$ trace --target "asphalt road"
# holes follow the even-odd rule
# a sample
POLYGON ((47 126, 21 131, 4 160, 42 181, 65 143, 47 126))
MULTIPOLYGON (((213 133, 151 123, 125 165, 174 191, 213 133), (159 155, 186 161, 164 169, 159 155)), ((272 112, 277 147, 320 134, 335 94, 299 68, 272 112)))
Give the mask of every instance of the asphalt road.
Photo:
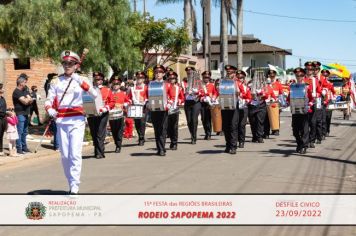
MULTIPOLYGON (((224 154, 224 140, 222 136, 213 136, 213 140, 207 141, 203 140, 203 130, 199 128, 200 137, 196 145, 189 144, 189 137, 187 129, 180 129, 178 151, 167 151, 167 156, 161 157, 155 156, 155 143, 151 135, 147 138, 147 142, 143 148, 136 146, 136 140, 125 141, 120 155, 113 153, 114 148, 112 144, 106 145, 107 157, 99 160, 92 157, 90 150, 84 151, 84 156, 80 192, 85 193, 352 193, 356 193, 356 123, 355 114, 348 122, 342 119, 341 113, 334 112, 331 134, 325 141, 314 149, 309 149, 306 155, 295 154, 295 144, 290 125, 291 119, 289 113, 283 113, 280 136, 272 136, 262 144, 251 143, 250 130, 247 126, 247 141, 244 149, 239 149, 236 155, 224 154)), ((74 227, 55 227, 0 227, 0 235, 23 235, 27 234, 46 235, 50 234, 57 235, 190 235, 262 235, 356 235, 356 227, 315 226, 291 227, 284 226, 262 227, 205 227, 201 226, 187 227, 74 227)), ((41 157, 34 160, 27 160, 0 168, 0 193, 28 193, 32 192, 47 193, 61 193, 68 190, 59 157, 41 157)))

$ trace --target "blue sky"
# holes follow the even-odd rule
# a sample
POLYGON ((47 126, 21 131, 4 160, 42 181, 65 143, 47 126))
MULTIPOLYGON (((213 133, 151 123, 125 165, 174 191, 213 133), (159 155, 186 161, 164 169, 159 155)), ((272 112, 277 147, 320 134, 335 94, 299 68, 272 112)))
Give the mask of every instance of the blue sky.
MULTIPOLYGON (((261 39, 263 43, 287 49, 293 49, 293 56, 287 56, 287 67, 295 67, 299 65, 299 58, 301 58, 303 65, 306 60, 318 59, 324 64, 336 62, 346 65, 352 71, 356 71, 356 0, 340 0, 338 1, 324 0, 244 0, 244 9, 258 12, 307 18, 329 19, 342 20, 353 20, 353 23, 326 22, 283 18, 253 14, 248 12, 244 12, 244 34, 254 34, 257 38, 261 39)), ((163 18, 167 17, 176 19, 179 23, 183 21, 183 3, 164 5, 157 5, 155 0, 146 0, 146 8, 151 14, 157 18, 163 18)), ((218 8, 213 5, 212 14, 212 35, 219 35, 220 13, 218 8)), ((199 32, 201 32, 201 14, 200 0, 196 0, 197 4, 195 7, 198 19, 199 32)), ((142 0, 138 0, 138 11, 142 10, 142 0)))

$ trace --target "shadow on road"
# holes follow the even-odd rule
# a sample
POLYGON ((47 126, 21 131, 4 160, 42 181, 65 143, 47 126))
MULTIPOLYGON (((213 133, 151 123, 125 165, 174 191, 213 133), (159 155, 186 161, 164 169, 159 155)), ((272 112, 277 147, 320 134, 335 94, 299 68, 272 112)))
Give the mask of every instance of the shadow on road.
POLYGON ((131 153, 130 156, 140 157, 155 156, 156 156, 156 153, 131 153))
POLYGON ((82 156, 82 159, 95 159, 97 158, 93 155, 85 155, 87 156, 82 156))
POLYGON ((27 193, 29 195, 65 195, 69 193, 67 191, 59 190, 43 189, 39 190, 35 190, 27 193))
POLYGON ((267 151, 262 151, 261 153, 269 154, 273 153, 271 154, 281 154, 285 156, 283 157, 290 157, 292 155, 296 155, 296 153, 294 149, 283 150, 281 149, 270 149, 267 151))
POLYGON ((195 153, 204 154, 219 154, 224 153, 224 150, 200 150, 202 151, 198 151, 195 153))

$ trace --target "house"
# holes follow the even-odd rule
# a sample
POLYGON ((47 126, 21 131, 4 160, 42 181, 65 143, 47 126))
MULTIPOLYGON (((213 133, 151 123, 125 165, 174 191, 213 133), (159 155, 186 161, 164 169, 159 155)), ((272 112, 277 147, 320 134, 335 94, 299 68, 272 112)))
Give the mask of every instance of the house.
MULTIPOLYGON (((286 65, 286 55, 292 55, 292 50, 288 49, 284 49, 262 43, 260 39, 254 37, 254 35, 243 35, 243 67, 266 67, 270 64, 277 66, 281 68, 285 69, 286 65)), ((211 36, 211 70, 214 71, 219 70, 220 60, 220 36, 211 36)), ((231 34, 228 38, 228 63, 232 65, 237 65, 237 36, 231 36, 231 34)), ((198 45, 202 44, 199 42, 192 46, 194 51, 193 55, 197 56, 199 59, 198 65, 200 66, 201 70, 205 70, 203 54, 203 48, 198 45)))
POLYGON ((20 60, 15 54, 11 53, 11 54, 4 48, 0 46, 0 83, 3 83, 5 91, 4 96, 6 100, 7 104, 9 108, 13 107, 12 96, 13 91, 16 87, 16 81, 18 76, 22 73, 26 73, 29 77, 27 85, 30 89, 35 84, 38 88, 38 92, 42 99, 38 104, 41 113, 44 108, 43 104, 45 97, 44 84, 46 80, 49 73, 56 73, 58 70, 57 66, 49 59, 38 59, 28 58, 20 60))

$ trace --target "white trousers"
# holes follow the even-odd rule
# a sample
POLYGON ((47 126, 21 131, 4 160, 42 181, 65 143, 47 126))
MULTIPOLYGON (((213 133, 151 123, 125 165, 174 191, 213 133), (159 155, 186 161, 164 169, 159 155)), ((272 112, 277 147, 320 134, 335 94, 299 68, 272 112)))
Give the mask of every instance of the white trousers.
POLYGON ((85 122, 79 120, 74 124, 57 124, 57 139, 59 143, 59 148, 60 148, 62 164, 64 169, 64 173, 67 179, 69 187, 71 192, 77 193, 79 190, 80 177, 82 164, 82 145, 84 136, 85 126, 85 122))

